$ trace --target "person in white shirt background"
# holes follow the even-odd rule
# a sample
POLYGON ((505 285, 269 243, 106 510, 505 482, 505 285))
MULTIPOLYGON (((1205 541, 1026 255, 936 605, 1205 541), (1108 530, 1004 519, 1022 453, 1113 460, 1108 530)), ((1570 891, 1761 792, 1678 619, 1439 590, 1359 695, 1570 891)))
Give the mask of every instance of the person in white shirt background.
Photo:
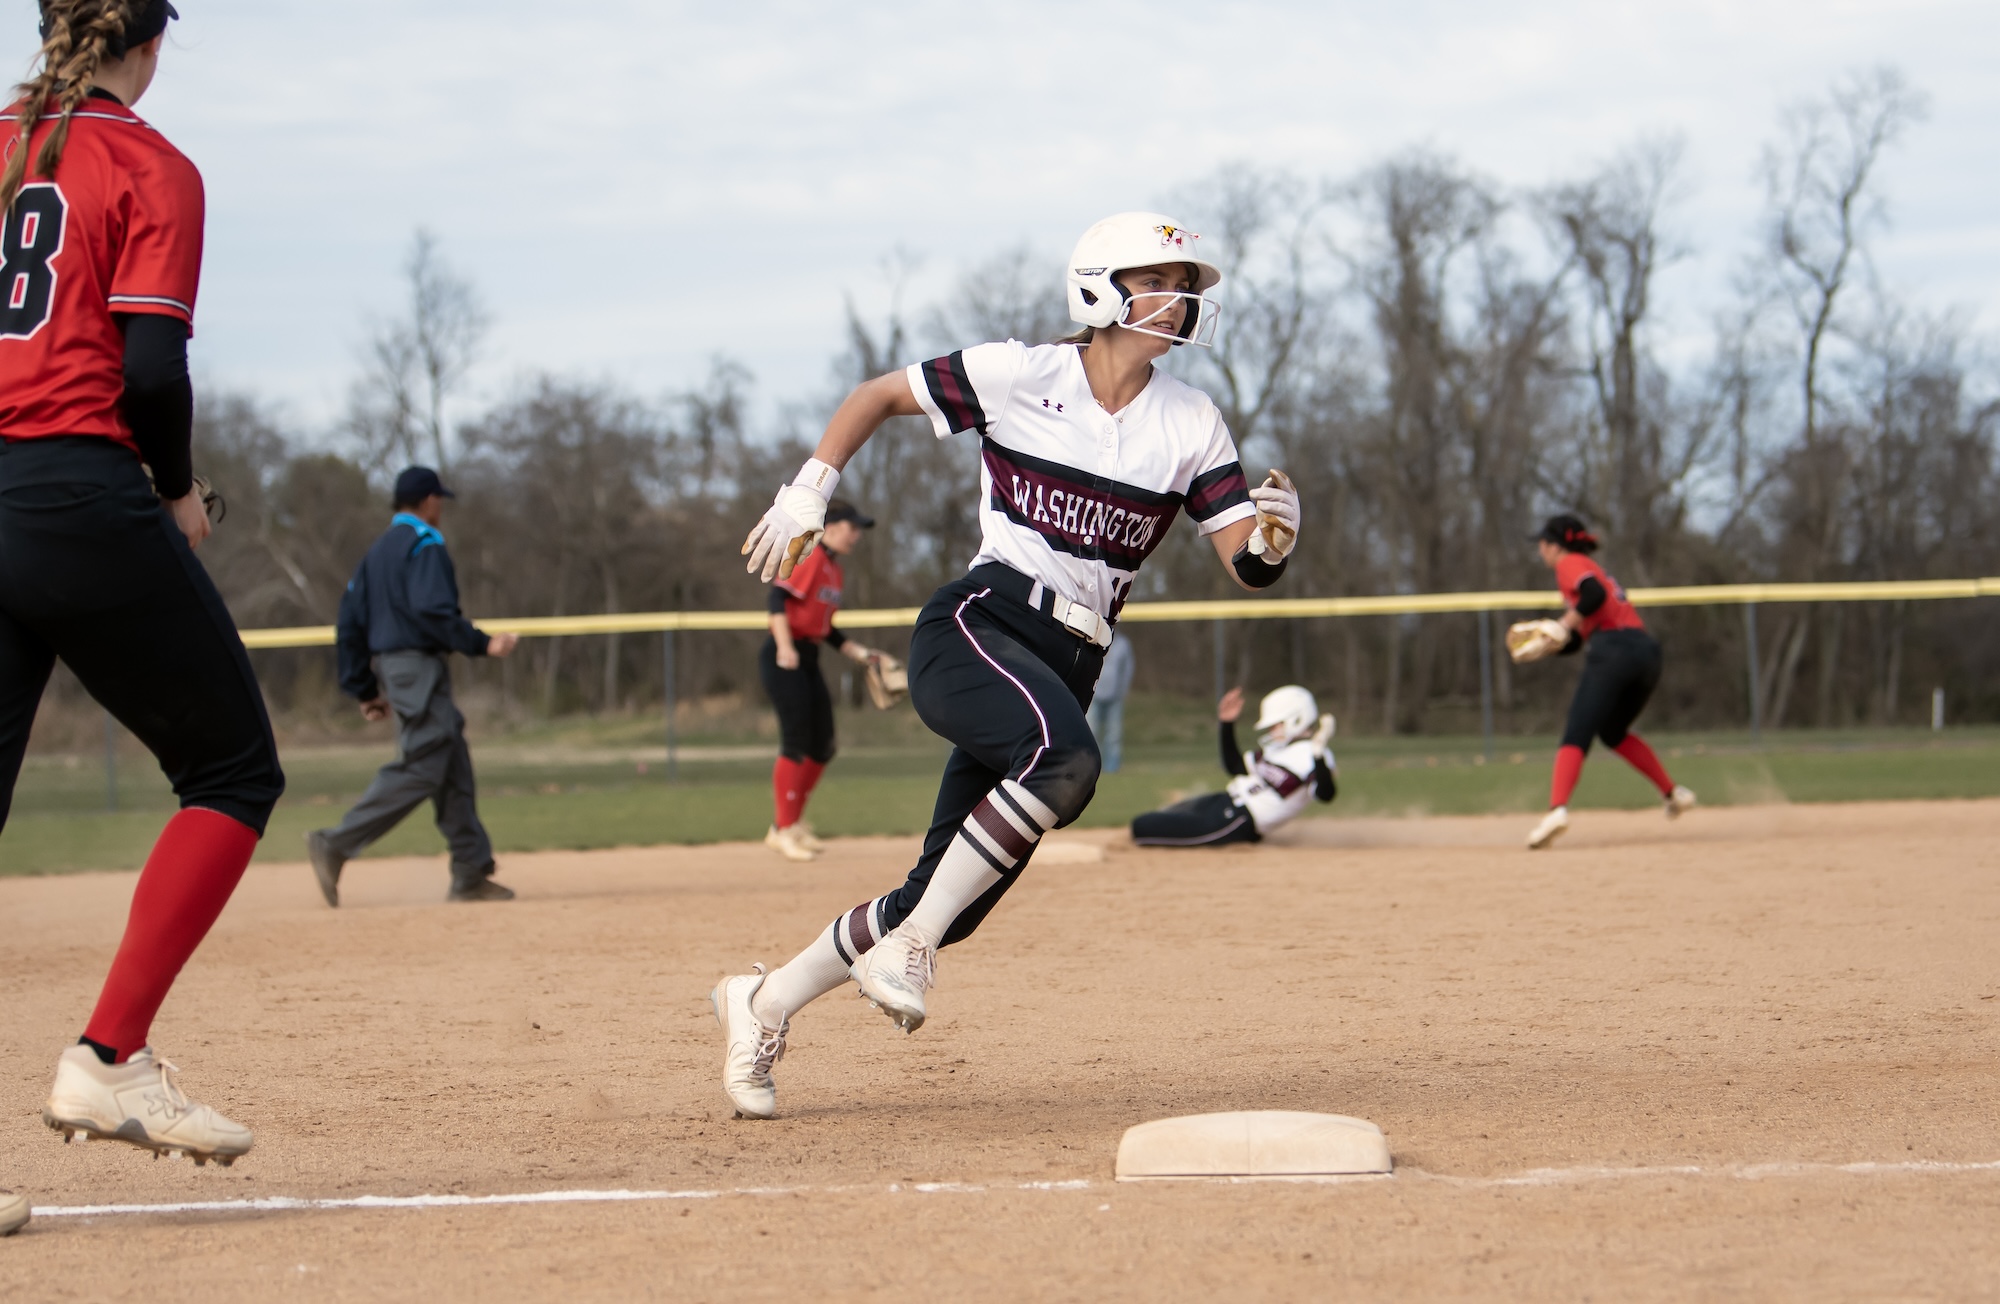
POLYGON ((1131 686, 1135 665, 1131 643, 1127 637, 1116 633, 1105 652, 1103 668, 1097 680, 1087 715, 1089 726, 1099 745, 1104 773, 1118 773, 1122 763, 1122 738, 1125 700, 1131 686))
POLYGON ((925 1022, 937 948, 968 937, 1023 870, 1044 832, 1077 819, 1094 793, 1102 758, 1085 716, 1116 621, 1139 568, 1183 508, 1240 587, 1260 590, 1280 578, 1299 531, 1299 496, 1280 471, 1251 491, 1227 427, 1209 396, 1154 368, 1154 361, 1183 344, 1206 345, 1215 328, 1220 273, 1192 233, 1164 214, 1124 212, 1087 230, 1064 271, 1070 316, 1085 329, 1054 344, 984 343, 863 382, 836 411, 811 458, 744 542, 750 570, 768 581, 795 566, 817 538, 841 469, 888 417, 926 414, 939 438, 971 433, 979 439, 981 547, 966 575, 940 588, 918 617, 909 655, 910 700, 925 724, 954 744, 920 856, 900 887, 841 914, 802 952, 779 969, 725 977, 710 996, 725 1035, 724 1092, 739 1116, 768 1118, 776 1114, 772 1067, 783 1053, 791 1016, 848 981, 907 1033, 925 1022))

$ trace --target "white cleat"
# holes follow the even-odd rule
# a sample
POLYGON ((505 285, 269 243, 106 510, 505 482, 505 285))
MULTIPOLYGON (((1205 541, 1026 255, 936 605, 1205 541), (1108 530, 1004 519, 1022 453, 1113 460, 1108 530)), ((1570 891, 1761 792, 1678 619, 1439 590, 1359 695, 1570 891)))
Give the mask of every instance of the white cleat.
POLYGON ((935 981, 935 949, 905 924, 891 931, 875 947, 852 963, 849 971, 859 985, 861 995, 909 1034, 921 1027, 926 1018, 925 994, 935 981))
POLYGON ((1694 808, 1697 804, 1696 793, 1682 785, 1676 785, 1664 803, 1664 811, 1667 819, 1676 819, 1683 813, 1694 808))
POLYGON ((1528 836, 1527 845, 1529 849, 1545 849, 1569 828, 1569 819, 1566 806, 1559 806, 1549 811, 1528 836))
POLYGON ((817 859, 817 853, 798 833, 799 825, 783 828, 773 825, 769 829, 764 840, 766 846, 776 851, 788 861, 799 862, 809 862, 817 859))
POLYGON ((740 1118, 769 1119, 775 1116, 775 1085, 771 1070, 784 1053, 789 1021, 774 1031, 764 1026, 752 1011, 751 1002, 765 980, 764 965, 757 964, 754 973, 723 978, 712 991, 711 1002, 726 1039, 723 1081, 726 1095, 740 1118))
POLYGON ((122 1065, 104 1065, 90 1046, 76 1045, 62 1053, 51 1094, 42 1111, 44 1122, 68 1141, 77 1133, 91 1139, 121 1141, 162 1154, 187 1154, 199 1166, 213 1159, 226 1168, 253 1147, 253 1132, 209 1107, 189 1100, 176 1084, 177 1067, 145 1047, 122 1065))
POLYGON ((825 843, 816 833, 812 825, 803 819, 792 825, 790 831, 798 842, 816 855, 825 852, 825 843))
POLYGON ((29 1199, 26 1195, 0 1192, 0 1237, 9 1236, 19 1231, 30 1220, 31 1208, 29 1199))

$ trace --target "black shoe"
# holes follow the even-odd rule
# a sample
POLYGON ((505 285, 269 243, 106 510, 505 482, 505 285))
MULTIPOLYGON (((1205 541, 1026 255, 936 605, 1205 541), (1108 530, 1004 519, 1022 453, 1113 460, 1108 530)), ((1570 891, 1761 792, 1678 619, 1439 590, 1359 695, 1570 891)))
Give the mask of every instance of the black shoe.
POLYGON ((313 871, 326 903, 331 907, 337 908, 339 904, 338 883, 345 859, 333 849, 324 830, 309 832, 306 836, 306 846, 313 871))
POLYGON ((454 881, 447 897, 448 902, 508 901, 515 898, 514 892, 489 878, 484 878, 468 883, 454 881))

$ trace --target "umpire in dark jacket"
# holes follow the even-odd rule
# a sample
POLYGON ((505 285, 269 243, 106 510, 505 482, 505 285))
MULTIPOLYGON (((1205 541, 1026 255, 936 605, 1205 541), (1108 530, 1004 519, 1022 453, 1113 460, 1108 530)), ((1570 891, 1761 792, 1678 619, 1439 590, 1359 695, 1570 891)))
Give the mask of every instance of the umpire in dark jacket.
POLYGON ((327 904, 338 906, 338 883, 343 864, 386 834, 426 799, 430 801, 451 853, 451 901, 511 900, 513 892, 491 880, 494 864, 490 838, 477 816, 473 767, 464 735, 464 720, 451 698, 448 654, 507 656, 518 640, 517 634, 484 634, 461 615, 454 568, 438 528, 445 499, 453 496, 430 467, 409 467, 396 478, 393 522, 364 558, 342 597, 336 633, 341 690, 361 701, 362 715, 373 722, 394 713, 400 725, 398 758, 381 769, 368 791, 337 827, 307 834, 308 855, 327 904))

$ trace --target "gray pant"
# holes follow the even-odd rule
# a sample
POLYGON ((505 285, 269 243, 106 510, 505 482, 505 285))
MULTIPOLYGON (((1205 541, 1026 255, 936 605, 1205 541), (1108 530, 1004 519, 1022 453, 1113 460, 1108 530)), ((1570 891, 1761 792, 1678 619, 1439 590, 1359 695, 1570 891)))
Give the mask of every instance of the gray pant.
POLYGON ((400 723, 398 758, 382 768, 361 800, 327 836, 334 851, 350 859, 389 832, 425 800, 433 802, 437 826, 449 844, 453 882, 470 885, 494 873, 491 842, 477 815, 473 766, 464 734, 464 719, 452 700, 447 654, 397 650, 379 655, 378 674, 383 693, 400 723))

